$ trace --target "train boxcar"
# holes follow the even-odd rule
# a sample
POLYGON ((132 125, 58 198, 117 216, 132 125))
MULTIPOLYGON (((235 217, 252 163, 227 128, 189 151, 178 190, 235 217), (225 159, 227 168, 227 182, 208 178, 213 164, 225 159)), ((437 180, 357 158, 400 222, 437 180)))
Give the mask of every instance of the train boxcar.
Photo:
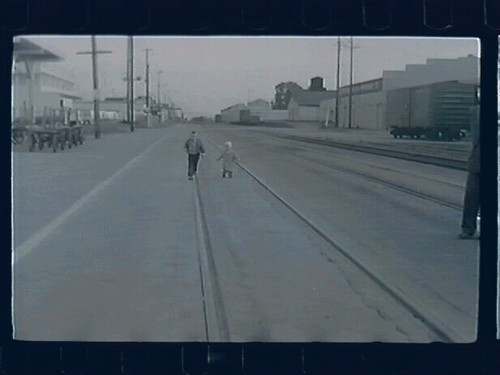
POLYGON ((445 140, 449 141, 462 139, 470 128, 471 110, 474 106, 477 87, 477 84, 448 81, 421 86, 391 90, 387 95, 386 126, 391 129, 391 134, 396 138, 410 137, 415 138, 425 138, 435 140, 445 140))

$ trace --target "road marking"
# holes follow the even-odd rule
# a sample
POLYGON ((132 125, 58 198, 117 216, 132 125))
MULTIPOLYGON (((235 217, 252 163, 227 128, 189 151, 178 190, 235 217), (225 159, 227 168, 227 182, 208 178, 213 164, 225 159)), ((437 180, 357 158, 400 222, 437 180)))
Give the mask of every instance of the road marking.
POLYGON ((145 158, 147 154, 167 136, 167 133, 159 139, 140 154, 128 162, 120 169, 108 178, 97 185, 85 195, 80 198, 61 214, 47 224, 25 241, 19 246, 13 249, 12 256, 12 265, 16 264, 27 255, 76 212, 121 176, 128 170, 132 168, 145 158))

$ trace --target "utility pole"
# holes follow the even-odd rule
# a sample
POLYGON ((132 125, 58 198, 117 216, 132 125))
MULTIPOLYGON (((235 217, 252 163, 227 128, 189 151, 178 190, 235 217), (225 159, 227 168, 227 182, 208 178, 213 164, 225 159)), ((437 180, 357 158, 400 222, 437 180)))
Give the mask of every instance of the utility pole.
POLYGON ((339 94, 340 88, 340 65, 341 45, 341 41, 340 37, 338 37, 337 44, 337 61, 336 82, 336 93, 335 114, 335 127, 339 128, 339 104, 340 92, 339 94))
POLYGON ((131 132, 133 132, 135 128, 135 91, 134 86, 136 81, 140 80, 140 78, 134 76, 134 47, 133 36, 129 36, 129 40, 131 55, 130 65, 131 75, 130 97, 131 97, 130 107, 131 125, 131 132))
POLYGON ((131 121, 130 100, 132 77, 131 70, 131 58, 130 41, 130 37, 128 37, 127 42, 127 52, 126 73, 126 79, 125 77, 126 83, 126 120, 130 125, 131 121))
POLYGON ((157 83, 157 101, 159 105, 161 102, 161 76, 162 72, 160 69, 157 73, 157 78, 158 76, 157 83))
POLYGON ((350 130, 352 127, 352 95, 353 75, 353 38, 351 35, 350 40, 350 74, 349 95, 349 121, 348 126, 350 130))
POLYGON ((34 82, 33 84, 34 78, 33 67, 34 63, 32 62, 25 61, 25 65, 28 78, 29 85, 28 86, 28 100, 27 117, 29 118, 30 124, 35 124, 35 114, 34 97, 33 92, 34 94, 34 82))
POLYGON ((147 127, 149 128, 153 127, 151 125, 150 110, 150 106, 149 81, 150 83, 149 74, 149 51, 152 49, 147 48, 145 49, 146 55, 146 67, 145 86, 146 94, 145 92, 146 99, 146 103, 147 127))
POLYGON ((110 51, 96 51, 96 40, 95 35, 91 35, 91 51, 77 52, 77 54, 92 54, 92 69, 93 79, 94 101, 94 134, 96 139, 101 138, 101 131, 99 121, 99 90, 98 79, 97 58, 97 54, 104 53, 113 53, 110 51))
POLYGON ((135 112, 134 87, 135 81, 140 79, 134 76, 134 49, 133 36, 128 36, 128 41, 129 63, 129 68, 130 74, 128 77, 129 86, 128 84, 128 99, 129 97, 128 108, 129 113, 128 115, 130 123, 130 131, 133 132, 135 128, 135 112))
POLYGON ((163 118, 163 111, 161 103, 161 76, 162 72, 160 69, 157 73, 157 100, 158 116, 159 122, 161 125, 163 118))

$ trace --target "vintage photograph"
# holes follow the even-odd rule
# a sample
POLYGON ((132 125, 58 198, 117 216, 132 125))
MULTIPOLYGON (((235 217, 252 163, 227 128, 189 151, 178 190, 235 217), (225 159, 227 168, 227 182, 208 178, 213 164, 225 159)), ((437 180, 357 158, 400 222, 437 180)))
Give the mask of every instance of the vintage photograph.
POLYGON ((41 341, 136 342, 207 342, 470 343, 477 339, 480 219, 479 170, 480 44, 476 38, 384 37, 184 37, 27 35, 15 37, 12 67, 12 319, 15 340, 41 341))

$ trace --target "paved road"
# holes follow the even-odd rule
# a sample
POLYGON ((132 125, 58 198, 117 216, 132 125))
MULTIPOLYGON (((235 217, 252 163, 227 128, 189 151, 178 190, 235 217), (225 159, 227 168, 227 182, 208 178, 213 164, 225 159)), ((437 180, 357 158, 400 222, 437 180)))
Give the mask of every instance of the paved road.
POLYGON ((462 338, 472 341, 475 334, 478 282, 478 241, 457 241, 462 211, 428 201, 342 171, 348 169, 414 190, 422 194, 434 196, 460 207, 463 197, 465 172, 337 149, 332 149, 284 141, 253 130, 243 132, 230 127, 220 126, 205 131, 220 143, 225 139, 231 139, 240 152, 243 162, 296 207, 332 237, 378 273, 385 276, 398 288, 429 310, 430 314, 450 327, 462 338))
POLYGON ((192 126, 180 125, 164 129, 139 130, 133 134, 109 135, 100 140, 90 140, 84 146, 57 154, 14 153, 14 227, 15 231, 14 300, 15 331, 17 338, 39 340, 141 341, 373 341, 426 342, 439 339, 354 267, 238 168, 233 179, 220 178, 217 145, 232 139, 243 163, 353 253, 419 303, 463 341, 474 340, 477 290, 477 241, 456 241, 460 212, 343 172, 338 167, 357 170, 400 182, 459 204, 463 188, 464 173, 406 163, 339 150, 329 151, 221 127, 197 127, 208 148, 196 182, 187 181, 182 143, 192 126), (199 187, 209 242, 200 250, 201 235, 197 230, 196 183, 199 187), (211 270, 203 269, 205 256, 211 270))

